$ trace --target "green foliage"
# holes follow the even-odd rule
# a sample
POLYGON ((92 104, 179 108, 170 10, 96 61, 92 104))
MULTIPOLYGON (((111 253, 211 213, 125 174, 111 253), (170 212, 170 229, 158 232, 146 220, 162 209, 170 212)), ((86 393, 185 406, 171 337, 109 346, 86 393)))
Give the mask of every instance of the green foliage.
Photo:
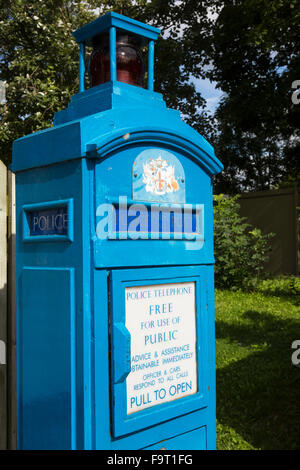
POLYGON ((268 243, 273 234, 263 235, 259 229, 253 228, 248 224, 244 222, 245 218, 242 218, 239 214, 239 209, 238 196, 230 197, 224 197, 224 195, 214 196, 214 251, 216 263, 215 268, 215 278, 216 286, 222 288, 239 289, 237 288, 249 289, 253 288, 262 276, 264 271, 264 265, 268 258, 270 249, 268 243))
POLYGON ((6 96, 7 102, 0 113, 0 134, 1 158, 5 163, 9 163, 11 156, 11 147, 13 140, 29 133, 51 126, 54 112, 66 106, 71 96, 78 87, 78 47, 72 37, 72 31, 78 27, 95 18, 94 13, 88 10, 83 1, 50 0, 43 2, 32 0, 24 2, 20 0, 0 0, 1 19, 0 24, 0 79, 6 81, 6 96))
POLYGON ((291 356, 293 352, 291 346, 295 339, 299 339, 300 323, 300 310, 294 301, 296 296, 272 296, 255 291, 250 293, 240 291, 216 290, 215 309, 216 322, 217 406, 217 437, 219 450, 243 450, 247 449, 260 450, 300 450, 299 431, 300 414, 299 403, 300 398, 299 377, 299 369, 292 365, 291 356))
POLYGON ((219 15, 213 27, 211 58, 213 65, 211 69, 210 76, 225 93, 216 114, 218 132, 214 142, 216 150, 224 165, 225 171, 215 179, 215 192, 220 193, 232 194, 242 191, 272 189, 282 181, 295 182, 300 180, 300 164, 299 160, 300 138, 299 128, 300 106, 292 103, 292 83, 300 77, 300 44, 299 25, 300 17, 299 2, 287 0, 230 0, 214 2, 218 5, 219 15))
POLYGON ((0 80, 6 81, 6 106, 0 106, 0 157, 6 164, 10 163, 12 142, 19 137, 50 126, 55 112, 66 107, 72 95, 78 92, 78 46, 72 36, 72 31, 110 10, 159 26, 166 38, 160 38, 156 53, 156 74, 155 89, 163 93, 168 105, 181 111, 185 120, 206 135, 210 125, 205 109, 205 102, 190 80, 190 76, 196 65, 196 61, 187 61, 185 42, 180 35, 180 14, 178 17, 178 6, 172 1, 162 2, 141 0, 137 1, 109 0, 98 1, 72 0, 48 0, 44 2, 37 0, 0 0, 0 80))
POLYGON ((266 294, 276 296, 295 296, 296 301, 299 305, 300 301, 300 278, 293 276, 280 276, 272 279, 267 279, 260 281, 256 287, 256 291, 266 294))
POLYGON ((11 158, 11 146, 14 139, 51 125, 54 112, 66 107, 71 95, 78 91, 78 48, 72 37, 72 31, 100 15, 112 10, 159 27, 163 33, 156 47, 155 70, 155 90, 163 94, 169 107, 180 110, 185 121, 211 141, 226 169, 215 180, 215 193, 233 194, 247 190, 258 190, 295 182, 300 179, 299 140, 299 122, 300 105, 291 104, 292 82, 300 78, 299 2, 295 0, 203 0, 163 0, 48 0, 44 2, 37 0, 0 0, 0 79, 7 82, 7 104, 0 107, 0 158, 8 164, 11 158), (206 102, 190 80, 194 77, 212 80, 225 93, 214 117, 207 112, 206 102))

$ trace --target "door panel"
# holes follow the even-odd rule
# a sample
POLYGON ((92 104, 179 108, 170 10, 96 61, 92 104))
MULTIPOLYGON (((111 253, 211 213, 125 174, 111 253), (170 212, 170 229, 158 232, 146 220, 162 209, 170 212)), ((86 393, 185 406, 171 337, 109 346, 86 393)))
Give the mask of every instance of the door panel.
POLYGON ((111 291, 110 295, 111 329, 112 409, 113 413, 112 420, 113 436, 117 437, 149 427, 156 424, 207 406, 207 388, 208 380, 207 359, 208 351, 207 338, 208 332, 207 317, 208 313, 207 306, 206 282, 208 273, 205 266, 118 270, 111 272, 111 291))

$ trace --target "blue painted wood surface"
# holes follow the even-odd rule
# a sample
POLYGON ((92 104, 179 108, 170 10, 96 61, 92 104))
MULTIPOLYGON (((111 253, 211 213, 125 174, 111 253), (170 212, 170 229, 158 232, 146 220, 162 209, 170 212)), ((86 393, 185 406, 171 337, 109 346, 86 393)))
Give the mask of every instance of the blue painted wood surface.
MULTIPOLYGON (((17 202, 17 331, 18 381, 18 447, 26 449, 128 449, 159 448, 161 440, 167 449, 215 448, 216 436, 215 409, 215 380, 214 321, 212 176, 223 169, 211 145, 200 135, 181 120, 179 112, 167 108, 161 95, 150 89, 143 89, 115 81, 84 90, 81 76, 80 92, 72 98, 68 108, 55 114, 53 127, 14 141, 12 169, 16 172, 17 202), (197 284, 197 344, 199 393, 134 414, 129 420, 125 413, 125 378, 128 372, 130 348, 124 322, 124 287, 129 281, 144 285, 174 280, 193 279, 197 284), (188 240, 148 239, 99 239, 97 235, 98 209, 102 204, 117 204, 122 196, 129 202, 151 204, 151 201, 133 201, 134 163, 139 154, 155 149, 171 152, 184 170, 185 202, 202 210, 201 239, 188 240), (27 214, 32 210, 45 210, 62 205, 72 200, 67 235, 30 236, 27 214)), ((100 28, 121 27, 152 41, 158 38, 158 30, 115 14, 110 14, 79 30, 75 35, 77 42, 86 42, 100 28)), ((167 207, 170 201, 159 201, 167 207)))
POLYGON ((140 22, 131 18, 129 18, 114 12, 109 12, 90 23, 75 31, 73 35, 78 43, 84 42, 89 43, 92 37, 102 32, 108 31, 112 27, 118 28, 148 39, 152 40, 156 40, 160 33, 159 29, 149 25, 140 22))

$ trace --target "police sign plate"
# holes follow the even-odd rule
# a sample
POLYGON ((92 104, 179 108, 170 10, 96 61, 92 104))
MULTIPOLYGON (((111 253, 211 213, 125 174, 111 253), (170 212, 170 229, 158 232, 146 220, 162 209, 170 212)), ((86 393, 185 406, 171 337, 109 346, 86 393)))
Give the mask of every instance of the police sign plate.
POLYGON ((125 291, 126 307, 126 327, 131 335, 131 371, 126 380, 127 394, 127 415, 144 409, 190 395, 195 394, 197 390, 196 326, 195 297, 195 282, 184 282, 144 286, 127 287, 125 291))
POLYGON ((31 211, 27 213, 27 217, 29 228, 29 235, 32 236, 64 235, 67 235, 68 231, 68 206, 57 206, 59 207, 54 207, 31 211))

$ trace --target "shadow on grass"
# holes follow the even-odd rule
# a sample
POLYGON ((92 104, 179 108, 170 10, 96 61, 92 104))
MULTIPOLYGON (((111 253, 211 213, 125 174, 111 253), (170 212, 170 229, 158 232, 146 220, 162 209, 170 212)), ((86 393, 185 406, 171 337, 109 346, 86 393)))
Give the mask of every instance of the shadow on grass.
POLYGON ((300 339, 300 320, 279 319, 267 313, 251 310, 243 312, 243 324, 230 324, 220 321, 216 322, 216 338, 223 341, 217 347, 218 354, 222 353, 224 346, 231 359, 231 363, 217 370, 217 416, 219 423, 226 425, 234 429, 248 442, 254 447, 266 450, 291 449, 300 449, 300 370, 292 365, 291 360, 292 351, 291 344, 296 339, 300 339), (245 355, 244 359, 239 359, 244 351, 245 355), (236 362, 232 359, 237 355, 236 362))

